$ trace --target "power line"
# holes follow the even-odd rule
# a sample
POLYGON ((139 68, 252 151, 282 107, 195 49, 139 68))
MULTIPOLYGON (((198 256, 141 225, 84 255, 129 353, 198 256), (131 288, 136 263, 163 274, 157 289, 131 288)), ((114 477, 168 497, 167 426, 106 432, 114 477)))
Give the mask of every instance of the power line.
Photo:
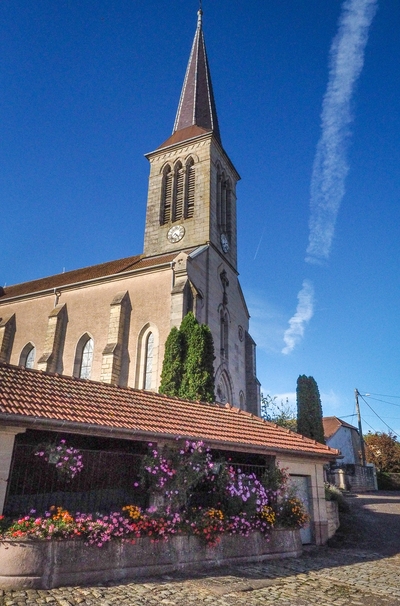
POLYGON ((395 402, 390 402, 382 400, 376 398, 370 397, 370 399, 376 401, 387 404, 392 405, 398 407, 400 407, 400 404, 394 403, 395 402))
POLYGON ((370 405, 360 393, 359 395, 367 406, 371 409, 371 410, 380 420, 380 421, 384 423, 390 431, 391 433, 396 434, 396 432, 382 419, 370 405))
POLYGON ((379 394, 373 393, 367 390, 365 390, 366 392, 366 394, 373 395, 381 397, 397 398, 400 399, 400 396, 395 396, 384 394, 379 394))

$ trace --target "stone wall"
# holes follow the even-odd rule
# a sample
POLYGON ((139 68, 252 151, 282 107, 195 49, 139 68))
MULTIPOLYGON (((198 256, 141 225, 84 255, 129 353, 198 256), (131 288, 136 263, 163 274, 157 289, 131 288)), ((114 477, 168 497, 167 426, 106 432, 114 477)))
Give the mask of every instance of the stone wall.
POLYGON ((199 542, 198 538, 191 536, 175 536, 164 542, 152 543, 149 538, 137 539, 134 544, 117 540, 110 541, 100 548, 96 546, 85 546, 84 542, 79 540, 51 541, 3 541, 0 545, 0 589, 34 588, 43 589, 69 585, 77 585, 121 581, 131 578, 169 573, 176 570, 213 568, 231 563, 258 561, 280 557, 299 557, 302 552, 299 530, 278 529, 271 532, 269 541, 258 533, 252 533, 249 537, 231 536, 222 536, 219 544, 215 547, 207 547, 199 542))
POLYGON ((335 501, 326 501, 326 507, 328 523, 328 538, 331 538, 339 527, 340 525, 338 506, 338 503, 335 501))

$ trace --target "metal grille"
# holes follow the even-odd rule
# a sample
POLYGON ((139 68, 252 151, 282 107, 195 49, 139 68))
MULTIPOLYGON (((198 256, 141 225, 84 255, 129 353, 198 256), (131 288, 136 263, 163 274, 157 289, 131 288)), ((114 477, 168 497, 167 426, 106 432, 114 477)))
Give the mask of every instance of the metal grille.
POLYGON ((73 513, 80 512, 90 513, 101 512, 107 513, 128 504, 135 504, 146 506, 146 495, 134 488, 141 462, 141 455, 131 453, 80 449, 83 459, 83 470, 73 478, 60 477, 54 466, 33 454, 37 448, 31 445, 16 444, 14 452, 9 485, 4 511, 5 515, 14 516, 26 514, 33 509, 40 514, 48 510, 51 506, 62 507, 73 513))

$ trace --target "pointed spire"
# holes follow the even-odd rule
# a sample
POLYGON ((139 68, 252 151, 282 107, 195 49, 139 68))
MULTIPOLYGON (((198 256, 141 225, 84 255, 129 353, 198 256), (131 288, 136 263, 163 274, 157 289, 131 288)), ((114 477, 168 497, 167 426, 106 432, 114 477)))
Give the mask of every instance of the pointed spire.
POLYGON ((203 12, 200 5, 198 13, 197 27, 187 68, 174 126, 173 133, 192 126, 197 126, 208 131, 212 131, 220 142, 220 134, 212 86, 202 28, 202 18, 203 12))

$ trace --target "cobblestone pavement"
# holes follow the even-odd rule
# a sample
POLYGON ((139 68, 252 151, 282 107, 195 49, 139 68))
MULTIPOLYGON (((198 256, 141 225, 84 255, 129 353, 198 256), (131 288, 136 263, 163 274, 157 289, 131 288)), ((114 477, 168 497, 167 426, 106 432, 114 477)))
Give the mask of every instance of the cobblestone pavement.
POLYGON ((380 493, 352 496, 348 500, 350 507, 349 514, 343 514, 341 527, 330 547, 318 548, 308 548, 300 558, 273 560, 258 564, 249 564, 193 574, 173 574, 152 579, 143 579, 132 582, 107 584, 103 586, 75 587, 41 590, 0 591, 0 606, 35 606, 39 605, 58 606, 120 606, 140 606, 155 605, 178 606, 206 605, 219 606, 256 606, 260 605, 293 606, 400 606, 400 493, 380 493))
POLYGON ((257 564, 233 567, 190 575, 174 574, 153 579, 144 579, 132 582, 86 587, 73 587, 44 590, 0 591, 0 606, 40 605, 59 606, 91 605, 95 606, 146 605, 187 606, 201 604, 220 606, 248 606, 263 605, 286 606, 349 606, 400 606, 400 555, 386 556, 371 552, 330 548, 314 548, 306 551, 301 558, 275 560, 257 564))

